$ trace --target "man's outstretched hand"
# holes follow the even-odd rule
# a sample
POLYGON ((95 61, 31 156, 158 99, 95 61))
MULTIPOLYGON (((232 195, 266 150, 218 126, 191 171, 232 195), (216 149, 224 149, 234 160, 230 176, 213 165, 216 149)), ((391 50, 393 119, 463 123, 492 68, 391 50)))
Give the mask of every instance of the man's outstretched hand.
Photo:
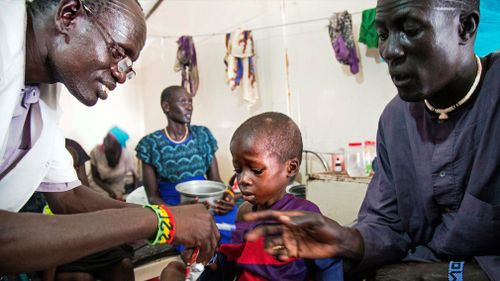
POLYGON ((243 217, 247 221, 264 221, 267 222, 255 228, 246 235, 246 240, 253 241, 264 236, 266 251, 280 260, 286 260, 292 257, 313 259, 335 257, 345 257, 353 259, 361 259, 363 254, 363 241, 361 236, 358 231, 352 228, 342 227, 336 222, 317 213, 302 211, 274 211, 270 210, 266 211, 248 213, 243 217))

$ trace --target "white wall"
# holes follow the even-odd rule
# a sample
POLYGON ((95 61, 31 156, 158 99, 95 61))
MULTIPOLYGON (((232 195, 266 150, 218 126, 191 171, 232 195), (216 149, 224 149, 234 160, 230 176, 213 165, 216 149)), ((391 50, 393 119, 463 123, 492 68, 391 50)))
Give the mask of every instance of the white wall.
MULTIPOLYGON (((229 146, 230 137, 238 125, 252 115, 269 110, 289 113, 302 129, 305 148, 324 152, 333 151, 339 147, 345 147, 349 141, 374 139, 378 118, 385 104, 397 93, 390 80, 385 64, 377 61, 376 50, 367 50, 364 44, 357 45, 361 63, 361 72, 357 75, 350 74, 347 66, 341 66, 335 59, 327 31, 327 19, 311 23, 254 31, 256 53, 257 77, 261 101, 249 110, 239 94, 232 93, 225 83, 223 58, 225 54, 224 35, 195 37, 200 79, 200 87, 194 102, 193 123, 205 125, 211 129, 219 143, 218 159, 222 178, 227 179, 233 174, 229 146), (287 99, 287 82, 285 72, 284 54, 285 44, 289 54, 289 81, 291 97, 287 99)), ((376 0, 305 0, 285 1, 284 14, 282 18, 282 1, 269 0, 265 1, 219 0, 210 1, 196 0, 171 0, 164 2, 148 21, 148 41, 138 62, 138 76, 127 85, 112 92, 108 101, 100 102, 93 110, 84 109, 73 100, 63 100, 65 111, 63 128, 71 135, 82 138, 86 148, 100 141, 109 127, 114 124, 124 127, 132 136, 129 146, 133 147, 141 136, 166 125, 166 120, 159 106, 160 93, 167 86, 180 83, 180 73, 173 71, 177 47, 176 40, 178 36, 229 32, 237 28, 252 29, 264 26, 328 17, 334 12, 348 10, 354 13, 376 6, 376 0)), ((362 15, 358 13, 353 15, 355 38, 356 42, 362 15)))
POLYGON ((114 91, 110 93, 108 99, 104 101, 100 100, 94 107, 88 107, 78 102, 65 88, 61 91, 60 102, 63 112, 60 124, 65 136, 73 139, 80 143, 85 150, 89 153, 96 144, 100 144, 110 128, 116 125, 123 129, 131 136, 127 144, 127 149, 135 155, 134 149, 136 144, 144 134, 144 118, 142 102, 142 98, 140 98, 141 89, 139 88, 140 84, 138 80, 132 80, 124 84, 118 86, 114 91))

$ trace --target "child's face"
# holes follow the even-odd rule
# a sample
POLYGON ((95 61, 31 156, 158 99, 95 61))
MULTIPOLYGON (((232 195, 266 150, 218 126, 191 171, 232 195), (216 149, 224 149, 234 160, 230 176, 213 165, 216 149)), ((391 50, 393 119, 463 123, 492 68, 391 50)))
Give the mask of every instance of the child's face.
POLYGON ((275 154, 268 151, 263 144, 256 139, 235 140, 231 144, 231 151, 233 159, 233 165, 237 177, 238 183, 243 195, 243 199, 263 209, 268 208, 284 196, 286 187, 288 183, 290 174, 289 161, 284 162, 275 154))

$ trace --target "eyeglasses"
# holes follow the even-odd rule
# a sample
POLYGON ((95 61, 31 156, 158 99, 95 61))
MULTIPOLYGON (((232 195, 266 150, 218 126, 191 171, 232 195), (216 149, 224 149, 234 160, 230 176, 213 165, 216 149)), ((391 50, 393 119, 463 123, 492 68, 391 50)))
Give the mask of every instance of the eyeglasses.
POLYGON ((125 50, 121 47, 114 41, 109 33, 104 26, 98 19, 98 18, 93 12, 86 4, 85 0, 80 0, 81 3, 84 10, 93 20, 97 27, 97 28, 105 41, 108 48, 113 58, 117 63, 118 71, 121 73, 125 73, 128 80, 132 79, 136 74, 132 68, 133 64, 132 60, 125 54, 125 50))

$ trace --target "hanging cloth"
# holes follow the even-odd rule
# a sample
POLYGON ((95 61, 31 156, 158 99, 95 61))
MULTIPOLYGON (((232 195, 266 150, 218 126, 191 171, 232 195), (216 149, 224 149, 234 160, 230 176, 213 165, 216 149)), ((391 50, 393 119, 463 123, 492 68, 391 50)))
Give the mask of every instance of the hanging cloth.
POLYGON ((255 104, 259 98, 257 87, 255 71, 255 62, 254 58, 255 54, 252 32, 247 30, 240 30, 226 34, 226 55, 224 59, 224 62, 226 66, 226 77, 232 91, 239 89, 243 94, 243 98, 247 102, 249 107, 255 104))
POLYGON ((376 7, 371 9, 367 9, 362 12, 362 20, 360 28, 359 42, 366 44, 368 48, 378 48, 378 36, 375 25, 376 7))
POLYGON ((173 69, 177 72, 182 71, 182 77, 181 86, 185 88, 193 96, 195 96, 199 86, 199 77, 197 65, 196 53, 194 44, 193 40, 191 36, 182 36, 177 40, 178 48, 176 61, 173 69))
POLYGON ((331 41, 332 46, 335 52, 336 58, 339 62, 345 65, 349 65, 351 73, 355 74, 359 72, 359 60, 356 53, 353 36, 352 27, 352 18, 350 14, 346 11, 342 12, 333 14, 329 21, 329 33, 331 41))
POLYGON ((477 33, 475 45, 475 52, 480 56, 484 56, 492 52, 500 51, 500 1, 496 0, 480 0, 480 20, 477 33))

